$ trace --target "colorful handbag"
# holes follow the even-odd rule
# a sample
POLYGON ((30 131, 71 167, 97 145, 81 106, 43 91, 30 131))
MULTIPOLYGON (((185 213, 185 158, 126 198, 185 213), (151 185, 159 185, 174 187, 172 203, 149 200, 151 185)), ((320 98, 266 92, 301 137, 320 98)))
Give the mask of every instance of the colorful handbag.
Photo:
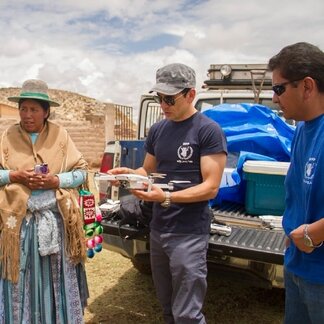
POLYGON ((102 249, 102 244, 103 238, 102 236, 103 228, 101 224, 102 216, 99 208, 95 204, 95 198, 93 194, 89 191, 84 189, 79 189, 79 204, 81 212, 84 222, 84 230, 86 242, 87 250, 87 258, 94 258, 95 253, 99 253, 102 249))

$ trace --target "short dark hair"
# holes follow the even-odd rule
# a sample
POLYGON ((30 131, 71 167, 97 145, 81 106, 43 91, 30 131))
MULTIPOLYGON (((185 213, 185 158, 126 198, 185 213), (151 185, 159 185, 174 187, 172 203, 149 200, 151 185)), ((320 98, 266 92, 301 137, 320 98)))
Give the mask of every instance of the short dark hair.
POLYGON ((185 98, 188 93, 192 88, 184 88, 181 92, 184 96, 185 98))
POLYGON ((268 65, 268 69, 271 71, 278 69, 283 77, 290 81, 299 80, 307 77, 311 77, 316 81, 319 92, 324 92, 324 52, 322 51, 316 46, 306 42, 299 42, 285 47, 277 54, 270 59, 268 65))

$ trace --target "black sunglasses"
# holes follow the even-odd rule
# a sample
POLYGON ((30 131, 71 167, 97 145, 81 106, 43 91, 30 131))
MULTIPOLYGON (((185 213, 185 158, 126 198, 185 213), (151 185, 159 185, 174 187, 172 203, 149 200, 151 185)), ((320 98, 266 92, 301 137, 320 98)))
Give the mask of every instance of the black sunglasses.
POLYGON ((167 95, 162 97, 163 96, 158 95, 154 96, 154 100, 159 104, 163 104, 161 103, 163 102, 169 106, 173 106, 175 104, 176 100, 180 98, 183 94, 182 92, 178 97, 174 96, 167 95))
POLYGON ((286 90, 286 85, 302 80, 300 79, 298 80, 288 81, 272 86, 272 89, 277 96, 279 96, 283 94, 286 90))
POLYGON ((158 95, 154 96, 154 100, 159 104, 161 105, 162 103, 163 102, 169 106, 171 106, 175 105, 176 100, 177 100, 181 97, 186 95, 190 90, 190 88, 187 88, 178 94, 173 96, 169 95, 164 96, 158 95))

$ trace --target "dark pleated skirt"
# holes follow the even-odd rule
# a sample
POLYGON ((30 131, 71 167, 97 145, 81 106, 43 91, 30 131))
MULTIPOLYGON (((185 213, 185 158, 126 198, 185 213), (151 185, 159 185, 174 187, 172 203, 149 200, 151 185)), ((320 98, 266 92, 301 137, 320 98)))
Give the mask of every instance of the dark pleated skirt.
POLYGON ((0 323, 10 324, 27 323, 42 323, 50 324, 55 323, 70 324, 78 324, 83 323, 83 312, 89 296, 85 269, 83 264, 73 265, 65 254, 63 233, 64 233, 63 225, 59 214, 55 213, 56 218, 59 230, 59 241, 60 249, 58 253, 46 256, 41 256, 38 251, 38 247, 37 224, 34 217, 31 217, 29 221, 24 220, 21 231, 20 275, 18 284, 13 284, 9 281, 0 279, 0 323))

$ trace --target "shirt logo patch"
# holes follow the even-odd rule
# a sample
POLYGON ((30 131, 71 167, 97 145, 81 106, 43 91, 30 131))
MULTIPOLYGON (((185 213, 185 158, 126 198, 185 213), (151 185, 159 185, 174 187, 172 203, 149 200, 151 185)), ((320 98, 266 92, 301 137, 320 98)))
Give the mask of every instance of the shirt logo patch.
POLYGON ((311 157, 307 162, 305 165, 304 174, 304 182, 308 184, 312 184, 312 182, 314 175, 316 167, 316 159, 311 157))
POLYGON ((189 143, 184 143, 178 148, 177 153, 179 159, 176 161, 179 163, 194 163, 192 162, 194 161, 190 160, 193 154, 193 149, 190 145, 189 143))

